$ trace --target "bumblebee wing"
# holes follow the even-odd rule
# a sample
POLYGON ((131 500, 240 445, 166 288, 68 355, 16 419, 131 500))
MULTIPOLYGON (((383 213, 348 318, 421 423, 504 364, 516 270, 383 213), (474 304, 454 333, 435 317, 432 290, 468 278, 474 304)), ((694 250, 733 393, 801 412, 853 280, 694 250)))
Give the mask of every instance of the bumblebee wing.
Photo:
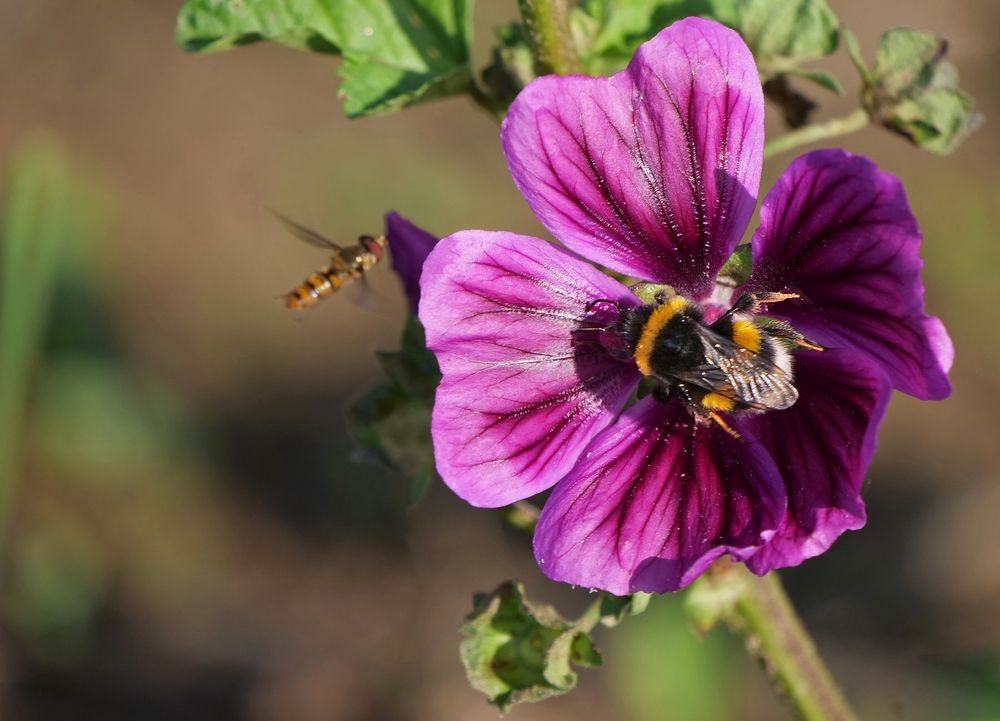
POLYGON ((702 326, 699 330, 707 363, 725 375, 725 382, 712 390, 752 408, 760 410, 780 410, 790 407, 798 399, 798 392, 790 375, 769 360, 702 326))
POLYGON ((708 363, 685 369, 672 370, 667 378, 662 376, 661 380, 671 383, 676 382, 684 383, 710 391, 720 392, 728 396, 731 392, 727 374, 716 365, 708 363))
POLYGON ((337 253, 341 252, 343 248, 315 231, 292 220, 282 214, 272 210, 271 213, 294 235, 301 240, 311 245, 337 253))

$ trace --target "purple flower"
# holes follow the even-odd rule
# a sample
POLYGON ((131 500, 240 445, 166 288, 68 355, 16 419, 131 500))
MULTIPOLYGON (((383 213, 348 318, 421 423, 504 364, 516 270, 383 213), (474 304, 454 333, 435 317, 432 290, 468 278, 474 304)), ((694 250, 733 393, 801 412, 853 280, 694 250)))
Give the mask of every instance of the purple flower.
POLYGON ((402 283, 412 311, 416 313, 420 298, 420 284, 421 270, 427 257, 438 241, 435 236, 414 224, 394 211, 390 211, 385 217, 386 233, 391 252, 392 266, 402 283))
POLYGON ((685 586, 725 553, 761 574, 821 553, 843 532, 866 522, 860 490, 892 387, 926 400, 948 396, 952 346, 940 321, 924 314, 919 232, 899 181, 864 158, 837 150, 812 152, 795 160, 763 202, 760 225, 752 239, 754 271, 746 287, 734 291, 715 282, 743 234, 755 207, 762 161, 764 105, 752 54, 737 34, 712 21, 690 18, 674 24, 640 47, 626 71, 609 78, 543 76, 520 93, 503 124, 502 140, 513 177, 538 217, 569 250, 620 273, 672 287, 707 325, 745 292, 796 294, 765 311, 826 350, 796 349, 791 407, 760 412, 723 408, 708 421, 705 408, 679 392, 683 384, 664 385, 623 411, 647 369, 637 345, 623 350, 622 320, 644 304, 629 288, 571 254, 539 239, 501 232, 463 231, 441 240, 424 265, 419 314, 442 371, 432 425, 438 471, 449 487, 474 506, 501 506, 554 487, 540 518, 533 545, 542 570, 551 578, 617 593, 674 590, 685 586))

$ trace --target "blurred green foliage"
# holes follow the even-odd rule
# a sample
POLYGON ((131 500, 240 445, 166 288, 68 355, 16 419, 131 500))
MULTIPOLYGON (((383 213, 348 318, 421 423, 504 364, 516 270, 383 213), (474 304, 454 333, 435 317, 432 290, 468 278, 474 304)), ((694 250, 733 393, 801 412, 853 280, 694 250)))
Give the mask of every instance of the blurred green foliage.
POLYGON ((93 509, 109 509, 101 496, 154 480, 165 467, 187 464, 192 451, 183 410, 172 395, 154 383, 145 388, 125 365, 103 309, 94 299, 91 251, 108 226, 106 195, 98 183, 78 168, 61 143, 49 136, 36 136, 22 143, 11 167, 0 273, 0 441, 4 499, 17 501, 16 509, 7 509, 9 543, 0 556, 10 569, 0 589, 0 609, 28 653, 48 663, 60 664, 81 658, 87 651, 91 628, 109 597, 110 581, 107 529, 93 509))
POLYGON ((740 661, 738 643, 719 631, 702 637, 693 633, 677 595, 659 597, 642 616, 630 619, 608 637, 608 675, 616 696, 621 699, 628 718, 634 721, 726 721, 740 719, 738 677, 734 672, 740 661))
POLYGON ((50 518, 48 522, 8 507, 13 499, 21 500, 28 490, 18 485, 25 477, 19 452, 25 439, 26 404, 39 378, 39 364, 60 269, 66 269, 66 257, 74 257, 73 244, 82 241, 89 223, 66 152, 56 140, 48 136, 36 136, 22 142, 12 164, 4 220, 0 274, 0 485, 0 524, 4 536, 14 541, 3 556, 11 566, 10 576, 3 587, 2 608, 9 621, 29 642, 29 648, 52 658, 76 652, 104 591, 104 569, 92 539, 81 525, 63 517, 50 518), (16 516, 19 525, 12 533, 4 525, 16 516))
POLYGON ((15 155, 10 172, 0 251, 0 532, 4 529, 15 484, 18 444, 26 402, 47 320, 61 249, 75 226, 67 200, 69 173, 63 152, 51 137, 38 136, 24 142, 15 155))

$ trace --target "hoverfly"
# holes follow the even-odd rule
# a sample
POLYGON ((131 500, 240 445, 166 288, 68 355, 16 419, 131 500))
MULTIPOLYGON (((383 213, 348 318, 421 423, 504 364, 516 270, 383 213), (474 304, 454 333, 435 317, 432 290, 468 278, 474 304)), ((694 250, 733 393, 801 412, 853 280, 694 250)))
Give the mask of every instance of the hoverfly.
POLYGON ((798 398, 792 367, 792 350, 798 347, 821 351, 822 347, 806 338, 788 324, 773 318, 756 316, 762 305, 798 297, 790 293, 744 293, 729 310, 712 323, 706 323, 700 306, 672 292, 659 291, 651 304, 619 310, 616 328, 639 370, 657 383, 654 394, 663 401, 673 395, 681 398, 697 418, 715 422, 733 436, 740 437, 723 419, 719 412, 783 410, 794 404, 798 398))
POLYGON ((352 281, 363 281, 366 273, 380 261, 387 244, 386 236, 361 235, 355 245, 341 246, 312 230, 295 222, 280 214, 273 213, 298 238, 311 245, 331 251, 332 257, 329 266, 325 266, 309 276, 298 286, 285 296, 286 305, 289 309, 297 311, 310 307, 352 281))

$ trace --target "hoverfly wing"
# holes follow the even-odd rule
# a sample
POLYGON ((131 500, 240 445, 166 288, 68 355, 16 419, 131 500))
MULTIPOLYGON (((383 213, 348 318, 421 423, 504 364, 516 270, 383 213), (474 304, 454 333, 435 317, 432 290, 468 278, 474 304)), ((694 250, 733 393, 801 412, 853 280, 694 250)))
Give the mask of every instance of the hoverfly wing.
POLYGON ((369 275, 364 275, 357 282, 353 283, 351 287, 347 292, 347 297, 349 301, 358 307, 370 312, 378 314, 384 314, 387 308, 385 300, 375 289, 369 279, 369 275))
POLYGON ((798 397, 798 392, 790 375, 769 360, 742 347, 729 338, 720 335, 702 326, 699 330, 707 363, 725 374, 725 383, 713 390, 756 410, 782 410, 794 404, 798 397))
POLYGON ((314 246, 325 249, 337 254, 343 252, 343 247, 337 244, 315 231, 292 220, 286 216, 276 211, 272 210, 270 212, 294 235, 302 241, 314 246))

